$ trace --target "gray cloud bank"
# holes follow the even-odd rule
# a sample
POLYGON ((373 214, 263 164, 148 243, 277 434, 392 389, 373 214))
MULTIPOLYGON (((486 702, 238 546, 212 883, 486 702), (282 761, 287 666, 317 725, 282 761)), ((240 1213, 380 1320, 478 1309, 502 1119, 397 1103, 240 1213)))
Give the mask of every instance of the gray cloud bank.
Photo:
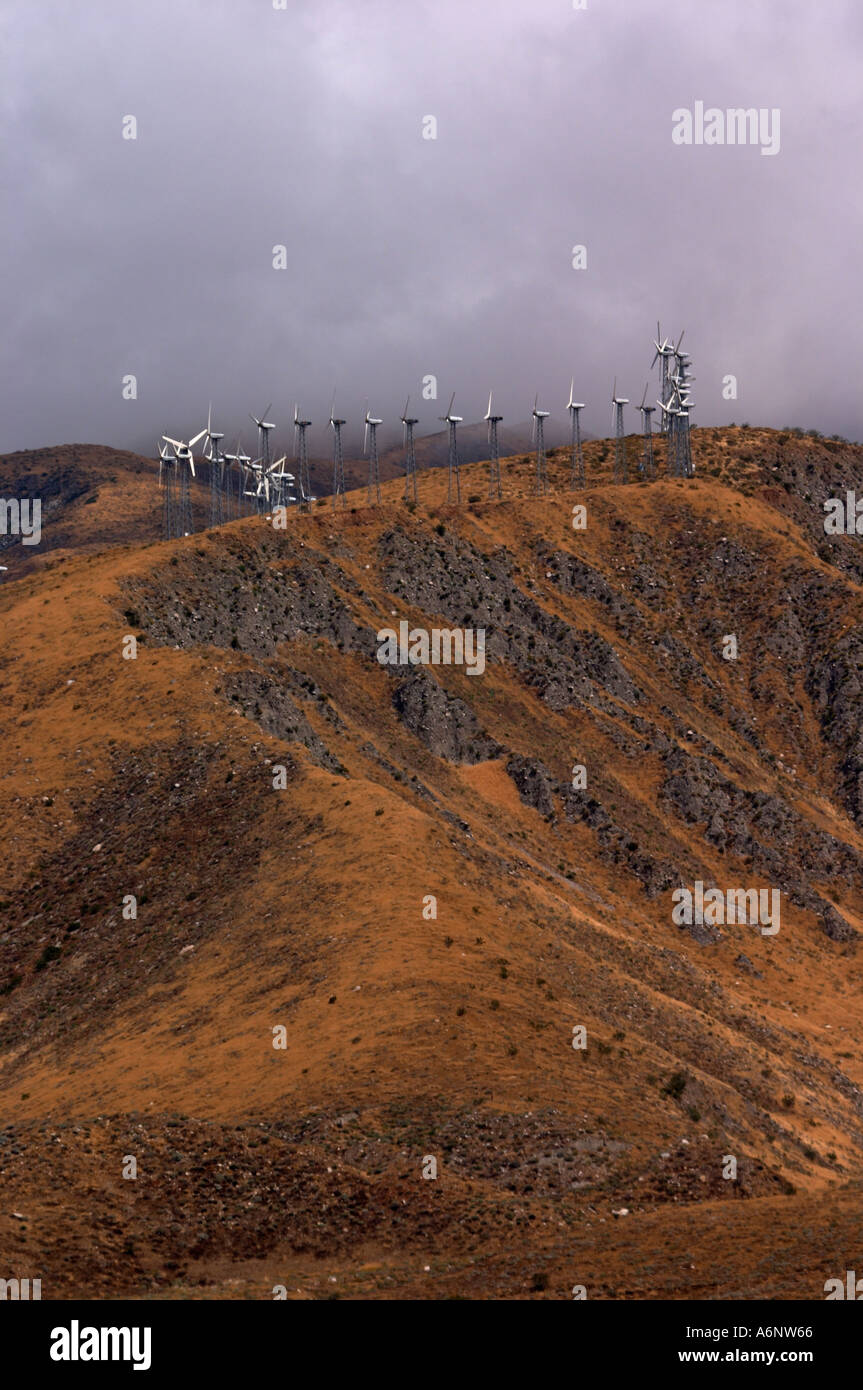
POLYGON ((283 450, 295 399, 315 422, 311 452, 324 453, 332 389, 357 442, 366 399, 384 420, 384 445, 410 391, 423 430, 436 428, 452 391, 466 420, 479 419, 494 386, 496 407, 510 422, 527 418, 534 396, 561 421, 573 372, 589 432, 609 433, 612 378, 636 404, 647 381, 657 316, 668 333, 685 329, 697 377, 695 423, 801 424, 860 438, 861 108, 859 92, 863 7, 843 0, 661 0, 588 0, 584 11, 565 0, 302 2, 275 9, 271 0, 80 0, 12 1, 4 13, 3 153, 5 294, 3 451, 77 440, 150 452, 162 430, 185 437, 201 427, 211 397, 219 427, 254 443, 248 414, 271 402, 283 450), (675 144, 671 113, 696 104, 781 110, 781 149, 766 159, 757 146, 675 144), (438 377, 438 401, 420 399, 426 374, 438 377), (721 398, 726 374, 738 378, 738 400, 721 398), (587 269, 571 268, 575 244, 587 247, 587 269), (121 397, 126 374, 137 378, 137 400, 121 397), (137 139, 122 139, 123 117, 137 120, 137 139), (272 268, 276 245, 286 247, 286 270, 272 268), (437 121, 437 139, 422 138, 427 115, 437 121))

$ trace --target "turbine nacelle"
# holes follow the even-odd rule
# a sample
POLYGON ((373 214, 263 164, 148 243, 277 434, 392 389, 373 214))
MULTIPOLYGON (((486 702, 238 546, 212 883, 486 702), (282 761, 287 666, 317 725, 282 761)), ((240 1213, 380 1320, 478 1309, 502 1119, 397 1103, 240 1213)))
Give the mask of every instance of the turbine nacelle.
POLYGON ((188 443, 182 441, 178 441, 166 436, 162 436, 164 440, 174 448, 174 461, 188 463, 193 477, 195 475, 194 464, 194 460, 191 447, 202 435, 197 435, 196 438, 188 443))
POLYGON ((371 430, 373 434, 377 426, 383 423, 382 419, 372 417, 367 407, 365 418, 363 453, 367 453, 369 434, 371 430))

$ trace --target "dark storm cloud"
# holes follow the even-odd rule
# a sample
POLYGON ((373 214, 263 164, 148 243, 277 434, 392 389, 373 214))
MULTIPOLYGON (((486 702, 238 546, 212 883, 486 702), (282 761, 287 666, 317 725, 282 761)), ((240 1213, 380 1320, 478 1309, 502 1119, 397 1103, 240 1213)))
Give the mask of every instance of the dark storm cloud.
MULTIPOLYGON (((297 397, 318 426, 328 417, 332 387, 357 439, 364 402, 393 422, 410 390, 424 427, 433 428, 455 389, 458 413, 476 420, 493 385, 498 409, 512 422, 526 418, 535 395, 560 418, 574 372, 589 431, 608 433, 612 377, 637 403, 647 379, 657 316, 668 333, 685 327, 697 377, 695 422, 800 423, 861 438, 860 375, 860 8, 853 3, 780 0, 590 0, 581 12, 568 0, 297 3, 277 11, 270 0, 88 0, 21 3, 6 6, 3 182, 6 191, 3 450, 76 440, 152 450, 156 434, 199 430, 212 396, 219 425, 232 433, 272 399, 272 418, 285 426, 297 397), (753 147, 674 146, 671 112, 699 101, 711 106, 781 109, 781 150, 774 158, 753 147), (438 376, 438 402, 419 399, 424 374, 438 376), (725 373, 739 379, 739 401, 721 400, 725 373), (571 269, 573 244, 587 244, 588 269, 571 269), (122 401, 121 378, 137 376, 138 400, 122 401), (137 119, 138 140, 120 138, 125 115, 137 119), (425 115, 438 119, 438 140, 421 138, 425 115), (271 267, 276 244, 287 246, 287 270, 271 267)), ((312 449, 329 447, 319 428, 312 449)))

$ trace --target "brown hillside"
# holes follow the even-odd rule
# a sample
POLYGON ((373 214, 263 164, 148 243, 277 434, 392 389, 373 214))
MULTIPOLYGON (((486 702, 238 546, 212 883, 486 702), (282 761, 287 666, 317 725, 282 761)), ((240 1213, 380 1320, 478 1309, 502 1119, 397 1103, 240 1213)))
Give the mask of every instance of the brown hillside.
POLYGON ((43 1297, 269 1297, 278 1283, 293 1297, 568 1297, 577 1283, 593 1298, 816 1298, 858 1258, 863 1139, 860 934, 863 930, 863 744, 859 732, 863 574, 856 537, 825 538, 821 502, 860 480, 863 448, 766 430, 695 431, 696 478, 612 486, 608 440, 586 445, 588 491, 570 494, 565 450, 550 458, 551 495, 532 498, 533 462, 505 461, 505 501, 489 503, 483 464, 462 469, 462 508, 446 506, 446 472, 421 475, 419 507, 405 507, 397 478, 374 510, 359 491, 335 517, 328 499, 278 532, 262 517, 160 544, 154 466, 127 454, 75 461, 74 492, 70 460, 44 461, 43 487, 61 471, 55 548, 0 584, 4 882, 0 894, 0 1233, 8 1274, 43 1278, 43 1297), (672 891, 698 879, 712 886, 781 888, 781 931, 671 924, 672 891), (380 666, 375 633, 404 619, 416 627, 484 628, 487 669, 380 666), (587 505, 586 531, 570 524, 575 503, 587 505), (572 788, 573 764, 587 767, 587 790, 572 788), (722 659, 725 635, 737 636, 738 660, 722 659), (138 1158, 138 1179, 123 1180, 124 1155, 138 1158), (722 1178, 726 1155, 738 1159, 737 1181, 722 1178), (587 1050, 572 1048, 575 1026, 587 1028, 587 1050))

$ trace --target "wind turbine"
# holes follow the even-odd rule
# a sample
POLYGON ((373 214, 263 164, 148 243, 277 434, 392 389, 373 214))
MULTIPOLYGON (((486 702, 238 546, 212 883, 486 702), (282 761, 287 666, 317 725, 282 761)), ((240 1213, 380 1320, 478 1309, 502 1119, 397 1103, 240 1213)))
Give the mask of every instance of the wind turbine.
POLYGON ((287 454, 275 461, 267 475, 268 483, 274 485, 274 506, 285 506, 297 500, 292 488, 295 478, 293 474, 286 470, 287 454))
POLYGON ((370 506, 381 501, 381 497, 376 432, 382 420, 371 416, 367 405, 364 435, 363 453, 369 452, 369 470, 367 494, 367 504, 370 506))
POLYGON ((205 434, 207 430, 203 430, 187 443, 164 435, 162 437, 164 441, 172 446, 176 460, 186 463, 190 468, 194 477, 194 464, 193 447, 205 434))
POLYGON ((223 480, 224 458, 220 450, 220 442, 224 436, 223 432, 213 431, 211 427, 211 402, 208 407, 208 414, 206 430, 206 441, 202 456, 210 462, 210 526, 220 525, 225 520, 223 502, 223 480))
POLYGON ((259 418, 250 413, 250 417, 258 429, 258 452, 262 465, 265 470, 269 469, 270 463, 270 452, 269 433, 276 428, 275 424, 266 420, 266 415, 271 407, 271 402, 259 418))
POLYGON ((452 501, 454 492, 456 502, 460 504, 460 485, 456 430, 457 424, 463 422, 463 417, 453 415, 452 410, 455 395, 453 391, 446 415, 438 418, 448 425, 448 481, 447 502, 452 501))
POLYGON ((615 450, 614 479, 615 483, 628 483, 628 470, 623 419, 623 407, 630 402, 627 398, 618 398, 616 392, 616 377, 613 389, 612 403, 614 410, 615 436, 615 450))
POLYGON ((407 413, 411 396, 407 397, 401 419, 403 426, 403 441, 406 452, 405 467, 405 501, 412 501, 416 503, 418 499, 417 492, 416 461, 413 431, 414 427, 419 420, 415 417, 409 417, 407 413))
POLYGON ((179 497, 178 536, 190 535, 194 528, 189 483, 189 473, 194 479, 195 475, 193 448, 207 432, 205 428, 187 442, 176 440, 163 435, 164 441, 172 446, 176 462, 179 485, 179 497))
POLYGON ((665 412, 668 422, 667 456, 669 473, 679 477, 690 477, 694 475, 691 448, 690 423, 690 412, 694 405, 689 389, 695 378, 690 374, 691 359, 689 354, 682 351, 683 331, 676 344, 671 347, 671 355, 675 360, 675 371, 667 375, 664 403, 669 407, 665 412))
POLYGON ((346 507, 345 484, 341 430, 346 420, 335 416, 335 393, 334 391, 329 422, 334 434, 334 445, 333 460, 334 464, 333 481, 333 508, 335 509, 340 497, 342 508, 346 507))
POLYGON ((668 338, 662 338, 660 324, 657 320, 657 336, 654 341, 655 353, 651 366, 655 365, 656 361, 664 356, 670 355, 673 345, 669 343, 668 338))
POLYGON ((208 413, 207 424, 205 428, 196 438, 192 443, 203 437, 207 437, 203 452, 203 457, 209 460, 213 458, 213 446, 215 443, 215 455, 219 456, 219 442, 224 436, 224 432, 213 431, 211 425, 211 402, 208 407, 208 413))
POLYGON ((312 421, 299 418, 298 404, 295 404, 294 422, 295 440, 295 454, 298 460, 300 485, 300 504, 307 504, 315 500, 311 495, 306 433, 312 421))
MULTIPOLYGON (((661 336, 660 324, 658 320, 657 325, 657 336, 654 341, 655 353, 651 366, 653 367, 659 359, 660 367, 660 401, 667 404, 669 398, 668 375, 668 366, 670 358, 674 355, 674 344, 661 336)), ((661 428, 665 429, 664 421, 661 428)))
POLYGON ((640 471, 642 475, 650 479, 655 478, 656 474, 653 446, 652 425, 651 417, 655 407, 645 404, 648 387, 646 383, 641 404, 638 408, 642 415, 643 438, 644 444, 643 453, 640 465, 640 471))
POLYGON ((489 499, 496 496, 499 500, 502 496, 498 433, 498 426, 503 417, 492 413, 492 391, 490 391, 487 411, 485 417, 487 424, 489 451, 489 499))
POLYGON ((533 409, 532 440, 536 446, 536 474, 535 487, 536 495, 545 495, 548 490, 544 441, 544 422, 551 412, 538 410, 538 394, 537 392, 533 409))
POLYGON ((585 472, 580 427, 580 411, 584 408, 584 404, 574 401, 574 378, 573 376, 567 406, 571 419, 571 480, 570 485, 573 490, 585 486, 585 472))

